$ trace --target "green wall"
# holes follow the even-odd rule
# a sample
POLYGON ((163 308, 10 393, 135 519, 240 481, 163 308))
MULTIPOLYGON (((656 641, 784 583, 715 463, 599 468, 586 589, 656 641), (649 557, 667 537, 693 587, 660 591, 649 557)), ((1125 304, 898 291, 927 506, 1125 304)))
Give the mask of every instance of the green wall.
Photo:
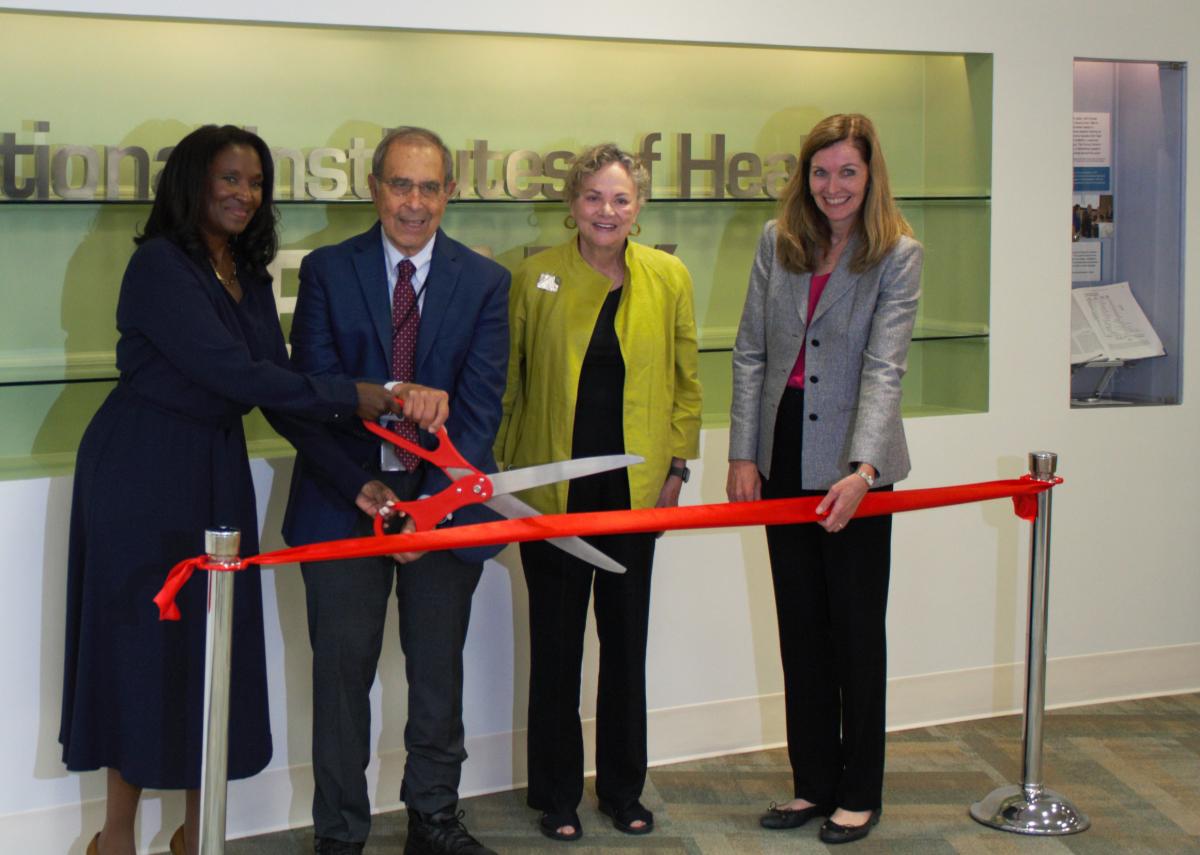
MULTIPOLYGON (((720 133, 727 158, 736 152, 794 153, 810 125, 831 112, 858 111, 874 118, 885 145, 894 189, 927 251, 918 333, 905 383, 905 408, 908 415, 980 411, 987 407, 991 56, 852 52, 310 27, 219 24, 0 13, 6 44, 0 66, 10 84, 0 107, 0 133, 15 134, 15 144, 44 143, 52 154, 65 146, 143 146, 152 156, 202 122, 253 125, 271 146, 307 151, 324 146, 347 150, 357 136, 370 149, 385 127, 416 123, 438 129, 452 149, 470 151, 479 139, 493 152, 573 150, 604 139, 637 150, 646 134, 657 133, 654 200, 643 210, 641 242, 674 245, 695 279, 707 425, 727 421, 729 354, 758 233, 775 208, 772 199, 716 199, 708 173, 694 173, 690 200, 678 200, 681 134, 691 134, 692 157, 709 157, 720 133)), ((21 477, 68 469, 82 429, 112 384, 116 289, 148 205, 133 201, 133 173, 123 160, 120 201, 0 201, 0 408, 0 476, 21 477)), ((549 245, 566 239, 561 202, 474 201, 475 167, 465 160, 462 197, 451 204, 443 225, 457 237, 513 267, 531 245, 549 245)), ((283 247, 303 251, 355 234, 374 222, 373 208, 349 192, 344 202, 283 201, 283 247)), ((286 448, 255 415, 248 428, 256 451, 269 454, 286 448)), ((38 170, 34 157, 17 158, 22 180, 38 170)), ((488 181, 503 181, 503 161, 489 165, 488 181)), ((284 296, 295 291, 294 269, 281 277, 284 296)), ((74 157, 70 181, 79 184, 82 160, 74 157)), ((282 169, 278 185, 290 190, 290 169, 282 169)))

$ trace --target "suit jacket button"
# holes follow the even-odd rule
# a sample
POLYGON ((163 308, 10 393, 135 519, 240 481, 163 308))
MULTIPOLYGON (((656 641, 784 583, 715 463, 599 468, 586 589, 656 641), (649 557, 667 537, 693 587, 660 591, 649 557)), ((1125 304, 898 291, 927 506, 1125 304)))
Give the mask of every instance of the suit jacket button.
POLYGON ((811 383, 817 383, 818 381, 818 377, 814 375, 808 378, 811 383))
POLYGON ((817 347, 821 346, 820 345, 820 341, 814 338, 811 342, 812 346, 817 347))
POLYGON ((818 415, 814 413, 810 413, 808 417, 810 421, 817 421, 818 419, 818 415))

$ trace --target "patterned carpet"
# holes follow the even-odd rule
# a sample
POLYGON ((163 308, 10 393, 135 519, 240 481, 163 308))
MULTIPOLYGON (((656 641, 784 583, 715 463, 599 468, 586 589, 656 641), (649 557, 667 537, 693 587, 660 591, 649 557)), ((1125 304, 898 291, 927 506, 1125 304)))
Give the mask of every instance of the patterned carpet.
MULTIPOLYGON (((899 855, 1011 855, 1163 853, 1200 853, 1200 693, 1066 709, 1049 713, 1045 720, 1044 767, 1047 786, 1063 794, 1093 820, 1089 831, 1071 836, 1040 838, 995 831, 969 819, 967 808, 996 787, 1019 782, 1021 758, 1021 720, 1014 716, 889 733, 883 819, 867 839, 842 849, 849 854, 892 853, 899 855)), ((563 855, 629 852, 680 853, 801 853, 829 851, 817 838, 818 822, 792 831, 764 831, 756 818, 771 800, 785 800, 791 776, 784 750, 774 749, 652 768, 643 801, 656 814, 657 830, 646 837, 620 835, 596 809, 590 780, 580 814, 585 836, 575 843, 556 843, 541 836, 536 827, 537 814, 524 806, 524 789, 463 800, 468 828, 486 844, 505 854, 558 852, 563 855)), ((228 842, 228 855, 292 855, 312 852, 311 827, 228 842)), ((376 816, 366 855, 398 855, 403 847, 407 817, 398 812, 376 816)))

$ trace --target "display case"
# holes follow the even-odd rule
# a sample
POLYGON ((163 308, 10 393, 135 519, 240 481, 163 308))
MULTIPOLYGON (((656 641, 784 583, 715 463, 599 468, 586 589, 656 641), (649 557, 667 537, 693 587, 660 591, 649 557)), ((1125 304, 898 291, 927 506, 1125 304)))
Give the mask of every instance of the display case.
MULTIPOLYGON (((889 53, 118 19, 0 12, 14 62, 29 68, 28 81, 1 104, 0 284, 8 311, 0 317, 0 477, 28 477, 70 470, 81 433, 114 382, 115 309, 118 287, 167 147, 198 123, 215 119, 254 126, 275 149, 282 245, 276 286, 286 332, 302 254, 361 232, 376 219, 364 186, 371 150, 386 127, 405 121, 437 128, 453 150, 459 189, 442 222, 447 232, 512 268, 530 251, 567 240, 562 202, 551 200, 570 152, 605 138, 650 157, 654 170, 652 198, 642 210, 640 242, 670 248, 693 274, 706 427, 727 425, 731 378, 730 355, 757 241, 806 129, 831 112, 865 112, 875 121, 888 156, 893 190, 926 250, 921 302, 902 403, 907 416, 979 412, 987 409, 988 387, 992 63, 990 55, 889 53), (341 85, 324 73, 331 68, 350 80, 373 81, 401 49, 419 66, 439 69, 404 115, 378 97, 387 87, 341 85), (236 68, 213 67, 206 46, 216 41, 244 59, 236 68), (322 56, 322 63, 276 69, 268 56, 322 56), (456 68, 449 58, 469 52, 489 75, 456 68), (51 29, 60 48, 52 58, 34 48, 51 29), (595 87, 589 68, 611 68, 611 86, 595 87), (93 68, 89 45, 108 44, 106 61, 93 68), (70 79, 75 90, 67 103, 53 81, 70 79), (538 98, 530 99, 530 69, 537 69, 538 98)), ((291 451, 256 412, 246 419, 252 454, 277 454, 291 451)))
POLYGON ((1072 261, 1072 407, 1093 407, 1180 403, 1184 299, 1183 276, 1183 234, 1186 68, 1182 63, 1088 60, 1074 63, 1074 177, 1071 239, 1072 261))

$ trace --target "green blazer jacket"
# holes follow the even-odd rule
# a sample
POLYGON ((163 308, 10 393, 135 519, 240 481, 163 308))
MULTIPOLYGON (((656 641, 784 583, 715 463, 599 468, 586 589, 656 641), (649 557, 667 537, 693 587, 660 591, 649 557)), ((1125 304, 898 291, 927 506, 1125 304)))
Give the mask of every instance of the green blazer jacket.
MULTIPOLYGON (((526 259, 515 273, 510 296, 510 356, 502 419, 494 450, 501 466, 513 468, 570 458, 578 387, 583 360, 611 282, 584 262, 575 239, 526 259)), ((688 459, 698 457, 701 399, 691 277, 682 262, 672 255, 628 241, 625 253, 628 275, 614 324, 626 367, 623 407, 625 452, 642 455, 646 462, 629 469, 631 504, 633 508, 654 507, 673 457, 688 459)), ((522 498, 545 514, 566 511, 567 481, 524 492, 522 498)))

